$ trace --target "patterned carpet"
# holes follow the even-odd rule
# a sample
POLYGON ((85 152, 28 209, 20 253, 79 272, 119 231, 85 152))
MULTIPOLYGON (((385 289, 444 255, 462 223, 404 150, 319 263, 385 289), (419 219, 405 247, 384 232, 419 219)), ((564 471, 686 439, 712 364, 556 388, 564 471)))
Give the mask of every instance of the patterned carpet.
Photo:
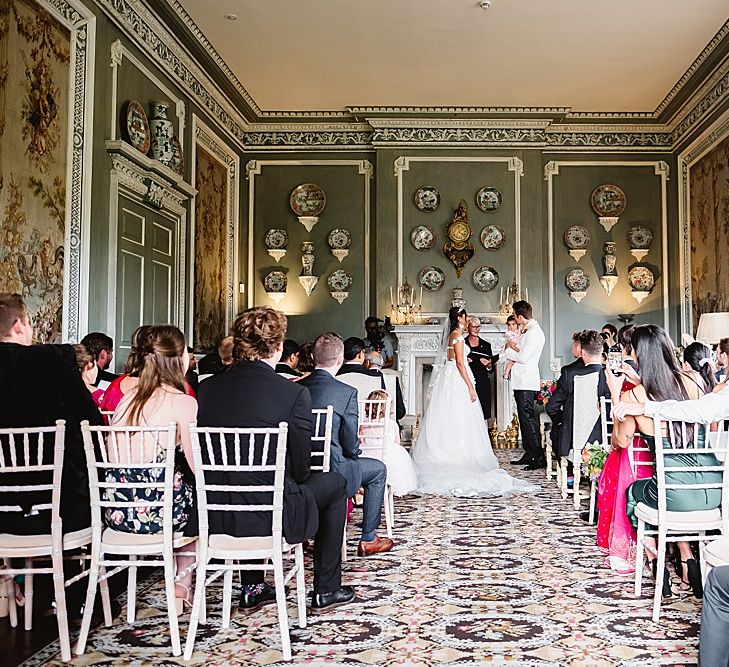
MULTIPOLYGON (((664 605, 659 625, 650 621, 652 582, 647 581, 642 600, 632 597, 632 578, 618 577, 599 567, 602 559, 594 541, 595 528, 580 521, 570 502, 561 500, 552 482, 538 494, 476 500, 407 497, 396 501, 396 550, 383 556, 360 559, 352 555, 344 567, 344 581, 357 586, 356 602, 321 616, 310 616, 307 629, 292 628, 293 664, 362 666, 381 665, 453 666, 503 664, 536 667, 575 665, 680 665, 696 663, 700 606, 691 596, 664 605)), ((187 664, 170 656, 161 584, 158 580, 139 593, 138 621, 132 626, 117 618, 113 627, 92 631, 86 655, 74 661, 77 665, 187 664)), ((251 616, 235 615, 230 630, 220 630, 220 594, 209 590, 209 625, 200 627, 192 665, 285 665, 280 650, 275 610, 272 605, 251 616)), ((25 663, 62 665, 55 643, 25 663)), ((513 457, 513 452, 497 452, 503 464, 513 457)), ((350 526, 350 546, 356 543, 356 526, 350 526)), ((290 594, 290 619, 294 619, 294 594, 290 594)), ((536 473, 517 472, 534 482, 536 473)), ((180 624, 184 642, 187 617, 180 624)))

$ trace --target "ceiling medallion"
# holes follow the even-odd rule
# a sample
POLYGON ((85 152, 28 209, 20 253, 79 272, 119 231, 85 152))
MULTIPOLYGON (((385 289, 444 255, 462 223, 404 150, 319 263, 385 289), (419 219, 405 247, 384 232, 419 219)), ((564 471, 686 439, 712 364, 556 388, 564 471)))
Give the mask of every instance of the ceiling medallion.
POLYGON ((468 208, 466 203, 462 198, 447 229, 447 234, 449 241, 444 244, 443 250, 447 258, 452 262, 456 269, 457 276, 459 279, 466 263, 474 256, 475 248, 469 241, 472 235, 472 231, 468 223, 467 216, 468 208))

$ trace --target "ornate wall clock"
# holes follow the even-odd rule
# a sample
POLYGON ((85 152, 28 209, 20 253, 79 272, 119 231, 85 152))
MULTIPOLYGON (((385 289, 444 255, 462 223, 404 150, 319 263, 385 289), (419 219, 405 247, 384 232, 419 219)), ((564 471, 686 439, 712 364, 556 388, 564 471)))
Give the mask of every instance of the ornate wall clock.
POLYGON ((458 207, 455 211, 452 221, 448 224, 447 233, 449 241, 444 244, 443 250, 447 258, 452 262, 456 269, 457 276, 459 279, 466 263, 474 256, 475 248, 469 241, 472 235, 472 231, 467 218, 468 208, 466 203, 462 198, 458 207))

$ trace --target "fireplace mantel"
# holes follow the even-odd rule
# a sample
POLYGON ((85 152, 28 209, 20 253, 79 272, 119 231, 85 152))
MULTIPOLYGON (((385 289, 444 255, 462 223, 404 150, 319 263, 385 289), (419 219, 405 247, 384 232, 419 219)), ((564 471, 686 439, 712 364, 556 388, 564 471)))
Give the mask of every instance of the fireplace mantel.
MULTIPOLYGON (((417 364, 430 363, 435 359, 440 347, 440 339, 443 329, 442 324, 417 324, 415 325, 394 325, 393 332, 398 340, 398 367, 400 371, 404 403, 409 414, 417 414, 419 410, 422 388, 422 383, 417 382, 416 377, 417 364)), ((503 346, 503 335, 506 330, 506 325, 501 323, 487 323, 481 325, 481 337, 491 343, 494 353, 498 353, 503 346)))

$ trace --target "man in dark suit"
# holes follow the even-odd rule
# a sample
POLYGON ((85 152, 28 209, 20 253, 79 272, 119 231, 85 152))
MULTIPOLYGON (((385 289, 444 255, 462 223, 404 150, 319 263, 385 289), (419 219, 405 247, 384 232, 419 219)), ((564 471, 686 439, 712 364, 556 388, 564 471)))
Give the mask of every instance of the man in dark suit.
POLYGON ((291 379, 297 377, 301 377, 302 373, 295 368, 298 360, 300 347, 298 343, 291 339, 285 339, 283 345, 283 350, 281 360, 276 365, 275 372, 287 379, 291 379))
POLYGON ((198 363, 198 371, 199 375, 216 375, 225 371, 233 364, 233 336, 226 336, 220 342, 217 350, 206 355, 201 358, 198 363))
POLYGON ((333 416, 331 454, 331 469, 342 474, 347 481, 347 497, 353 497, 360 486, 364 487, 363 521, 362 534, 358 547, 358 555, 363 556, 389 551, 394 546, 391 539, 377 537, 376 530, 380 524, 387 474, 386 466, 381 461, 360 456, 361 451, 358 442, 358 413, 357 390, 335 379, 335 374, 342 364, 344 348, 342 340, 336 333, 321 334, 314 342, 313 355, 316 368, 311 374, 299 382, 310 390, 313 407, 324 408, 329 405, 333 405, 333 416))
MULTIPOLYGON (((87 420, 94 425, 101 425, 103 420, 81 378, 73 347, 69 345, 32 345, 33 330, 27 309, 19 294, 0 293, 0 428, 51 426, 59 419, 65 420, 65 441, 60 506, 63 533, 68 533, 90 526, 90 500, 87 467, 80 430, 80 421, 87 420)), ((32 505, 33 499, 23 493, 21 505, 24 513, 3 513, 1 532, 16 534, 50 534, 50 511, 35 511, 32 505)), ((36 503, 50 502, 49 494, 40 491, 36 503)), ((52 463, 52 447, 45 446, 45 454, 52 463)), ((11 498, 5 497, 1 501, 8 502, 11 498)), ((6 478, 3 483, 13 483, 6 478)))
MULTIPOLYGON (((364 365, 366 357, 365 343, 361 338, 351 337, 344 340, 343 345, 343 357, 344 361, 341 367, 335 375, 340 376, 353 373, 380 378, 381 389, 386 390, 385 382, 382 373, 379 369, 369 368, 364 365)), ((367 399, 364 395, 360 400, 367 399)))
MULTIPOLYGON (((198 398, 198 425, 203 426, 242 427, 277 427, 280 421, 288 422, 287 460, 284 493, 283 536, 292 544, 314 537, 314 590, 312 594, 312 610, 320 610, 351 601, 356 596, 352 586, 341 586, 341 545, 346 517, 345 479, 337 473, 311 473, 312 405, 308 390, 300 384, 289 381, 276 374, 274 369, 281 356, 287 324, 285 315, 266 306, 247 309, 237 317, 233 327, 235 363, 224 373, 213 376, 200 384, 198 398)), ((211 515, 211 532, 239 536, 271 535, 270 514, 234 512, 216 513, 211 515)), ((240 608, 248 612, 276 599, 274 589, 263 581, 263 571, 244 571, 240 608)), ((220 502, 236 504, 236 494, 221 494, 220 502)), ((234 476, 225 472, 215 483, 225 484, 234 476)), ((251 483, 247 476, 243 483, 251 483)))
POLYGON ((88 334, 80 341, 94 357, 98 370, 97 378, 94 384, 100 388, 105 390, 112 381, 117 378, 117 375, 107 370, 111 365, 113 358, 113 339, 107 335, 101 332, 93 332, 88 334))
MULTIPOLYGON (((395 418, 398 423, 405 416, 406 412, 399 378, 394 371, 388 370, 387 373, 391 375, 390 380, 394 380, 395 392, 395 418)), ((365 356, 364 367, 369 370, 377 371, 382 374, 386 387, 388 383, 388 379, 383 371, 384 361, 380 353, 373 351, 368 351, 365 356)))
MULTIPOLYGON (((571 373, 574 369, 584 368, 584 362, 582 358, 582 349, 580 343, 580 337, 583 331, 573 332, 572 339, 571 353, 573 358, 572 362, 562 367, 561 373, 571 373)), ((562 415, 561 411, 555 413, 554 417, 550 416, 551 424, 550 433, 550 437, 554 454, 557 455, 559 448, 559 440, 561 436, 561 421, 554 421, 561 419, 562 415)), ((550 410, 547 410, 548 415, 550 410)))
MULTIPOLYGON (((574 446, 581 448, 587 443, 572 443, 572 435, 574 408, 574 377, 596 373, 600 373, 595 401, 599 401, 599 396, 610 397, 610 393, 603 372, 602 354, 603 350, 603 341, 598 332, 593 330, 584 330, 578 338, 581 349, 582 366, 574 362, 563 368, 554 393, 547 404, 546 410, 552 421, 561 424, 557 453, 561 457, 567 456, 574 446)), ((586 442, 593 442, 601 439, 601 422, 599 416, 586 442)))

